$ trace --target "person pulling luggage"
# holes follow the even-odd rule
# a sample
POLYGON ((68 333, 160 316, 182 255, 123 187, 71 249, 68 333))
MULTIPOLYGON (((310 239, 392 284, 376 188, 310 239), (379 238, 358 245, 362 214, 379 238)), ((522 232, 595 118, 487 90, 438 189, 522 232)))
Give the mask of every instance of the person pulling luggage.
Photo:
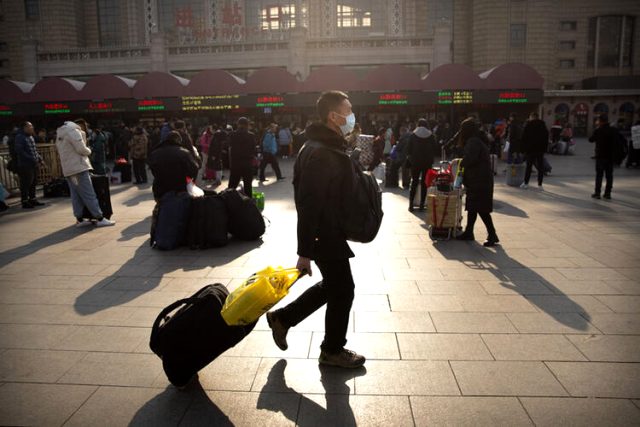
POLYGON ((347 191, 342 183, 351 177, 352 167, 349 158, 331 150, 344 151, 348 143, 343 137, 353 130, 355 119, 347 94, 337 91, 322 93, 317 102, 317 110, 322 122, 310 125, 305 132, 310 141, 316 141, 328 148, 305 145, 297 157, 294 167, 294 197, 298 218, 297 234, 298 238, 298 270, 312 275, 311 260, 315 261, 324 279, 308 289, 297 299, 283 308, 267 313, 267 320, 272 332, 275 343, 282 350, 288 349, 287 334, 290 328, 295 326, 326 303, 325 334, 319 359, 319 364, 350 368, 360 368, 365 362, 365 357, 345 348, 346 336, 355 288, 349 261, 354 255, 339 224, 338 215, 347 191))

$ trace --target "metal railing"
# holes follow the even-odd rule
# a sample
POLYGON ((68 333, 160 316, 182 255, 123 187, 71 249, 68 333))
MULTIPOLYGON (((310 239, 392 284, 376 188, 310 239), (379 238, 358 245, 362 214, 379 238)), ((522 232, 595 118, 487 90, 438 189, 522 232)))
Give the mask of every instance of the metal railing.
MULTIPOLYGON (((56 144, 37 144, 37 149, 44 161, 44 165, 38 167, 37 185, 41 185, 63 176, 61 164, 55 145, 56 144)), ((7 166, 10 159, 9 148, 3 145, 0 149, 0 181, 8 192, 14 192, 19 190, 19 179, 17 174, 8 170, 7 166)))

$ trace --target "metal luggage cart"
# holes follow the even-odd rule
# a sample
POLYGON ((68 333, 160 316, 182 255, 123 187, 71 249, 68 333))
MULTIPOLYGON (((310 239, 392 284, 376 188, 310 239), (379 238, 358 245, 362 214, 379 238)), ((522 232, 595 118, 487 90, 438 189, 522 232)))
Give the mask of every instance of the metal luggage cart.
POLYGON ((457 236, 458 232, 462 230, 462 198, 464 193, 464 189, 454 189, 451 191, 440 191, 435 187, 428 187, 427 200, 427 222, 430 238, 433 240, 449 240, 453 237, 457 236))

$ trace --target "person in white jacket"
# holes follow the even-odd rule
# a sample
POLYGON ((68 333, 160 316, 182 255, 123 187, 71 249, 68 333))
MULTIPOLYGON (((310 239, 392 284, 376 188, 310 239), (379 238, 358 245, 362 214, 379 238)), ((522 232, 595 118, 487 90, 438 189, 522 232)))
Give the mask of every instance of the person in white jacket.
POLYGON ((76 226, 80 227, 88 225, 92 225, 92 221, 85 221, 82 216, 85 205, 96 221, 95 226, 102 227, 115 225, 115 222, 104 217, 92 184, 89 172, 92 168, 89 158, 91 151, 87 146, 87 124, 83 119, 79 119, 74 122, 66 121, 64 125, 57 129, 56 147, 60 157, 63 174, 68 182, 72 201, 73 213, 77 220, 76 226))

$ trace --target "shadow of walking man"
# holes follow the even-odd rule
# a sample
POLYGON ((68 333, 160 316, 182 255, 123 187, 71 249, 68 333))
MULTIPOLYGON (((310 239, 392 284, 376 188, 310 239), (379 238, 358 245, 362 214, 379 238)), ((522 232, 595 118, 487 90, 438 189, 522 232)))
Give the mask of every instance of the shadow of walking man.
POLYGON ((257 408, 282 413, 288 419, 303 427, 308 426, 331 425, 347 427, 353 427, 357 425, 355 416, 349 402, 351 390, 347 382, 357 377, 365 375, 367 370, 363 367, 356 369, 345 369, 323 366, 319 366, 321 377, 321 382, 325 391, 326 410, 322 405, 302 394, 287 386, 284 373, 287 364, 287 360, 281 359, 271 368, 267 382, 264 386, 258 399, 257 408), (299 407, 293 407, 289 405, 279 405, 279 398, 276 392, 292 393, 299 396, 300 402, 299 407))

